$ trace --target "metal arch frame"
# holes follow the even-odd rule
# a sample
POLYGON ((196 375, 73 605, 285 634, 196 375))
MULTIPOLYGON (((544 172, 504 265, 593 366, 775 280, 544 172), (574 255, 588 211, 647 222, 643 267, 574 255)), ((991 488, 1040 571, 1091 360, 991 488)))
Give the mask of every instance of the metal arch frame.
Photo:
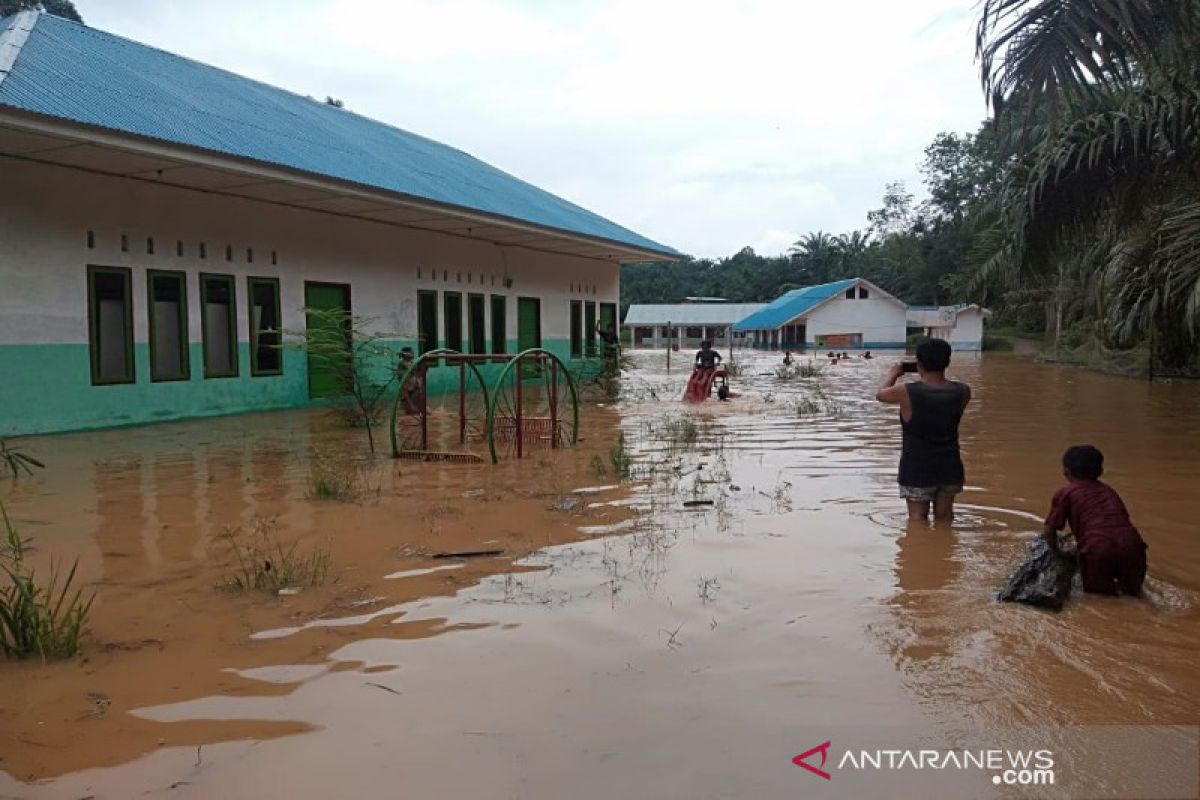
MULTIPOLYGON (((400 405, 403 398, 404 386, 422 363, 428 361, 434 361, 447 356, 463 356, 468 355, 459 351, 446 348, 440 348, 424 352, 412 362, 399 379, 399 388, 392 409, 389 432, 393 458, 399 458, 401 453, 397 436, 397 425, 400 405)), ((486 429, 490 433, 491 428, 490 423, 492 403, 487 384, 475 363, 467 357, 458 361, 461 370, 470 367, 483 392, 484 407, 488 409, 486 429)), ((422 400, 426 415, 428 414, 428 390, 427 385, 422 400)), ((460 386, 460 403, 465 397, 465 380, 460 386)))
MULTIPOLYGON (((495 442, 495 417, 497 401, 503 383, 514 369, 519 369, 520 362, 528 357, 534 357, 538 360, 550 359, 565 376, 572 405, 572 431, 571 444, 576 445, 578 440, 579 414, 578 394, 575 380, 565 362, 553 352, 540 348, 531 348, 517 354, 504 367, 497 378, 489 401, 486 425, 486 433, 492 464, 500 463, 495 442)), ((517 437, 522 436, 519 419, 517 437)), ((521 379, 518 371, 518 380, 521 379)))

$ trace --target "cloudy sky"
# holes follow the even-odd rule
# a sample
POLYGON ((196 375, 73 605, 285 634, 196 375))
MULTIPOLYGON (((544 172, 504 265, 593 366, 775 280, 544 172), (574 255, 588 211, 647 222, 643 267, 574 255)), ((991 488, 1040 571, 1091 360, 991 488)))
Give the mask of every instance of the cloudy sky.
POLYGON ((82 15, 92 25, 298 92, 340 98, 352 110, 450 144, 666 244, 699 256, 724 256, 747 245, 764 254, 780 253, 803 233, 820 229, 836 233, 864 226, 866 211, 878 206, 885 181, 901 180, 918 189, 921 151, 939 130, 973 131, 985 110, 973 63, 973 0, 378 0, 368 3, 339 0, 75 0, 82 15))

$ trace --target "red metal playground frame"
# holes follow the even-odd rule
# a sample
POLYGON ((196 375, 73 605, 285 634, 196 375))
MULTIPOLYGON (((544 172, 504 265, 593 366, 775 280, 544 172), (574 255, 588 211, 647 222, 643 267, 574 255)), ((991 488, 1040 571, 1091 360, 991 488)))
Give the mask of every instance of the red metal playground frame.
POLYGON ((392 410, 390 433, 393 457, 400 458, 412 453, 429 453, 429 410, 427 385, 422 383, 417 412, 403 412, 404 387, 418 374, 442 364, 458 367, 458 442, 465 445, 473 435, 486 437, 492 464, 499 463, 501 453, 511 452, 517 458, 523 458, 528 449, 539 445, 554 448, 577 444, 579 421, 578 397, 575 379, 565 362, 551 351, 533 347, 515 355, 497 354, 468 354, 448 349, 430 350, 416 358, 400 376, 398 392, 392 410), (486 413, 484 429, 480 431, 468 412, 468 394, 474 391, 481 392, 486 413), (403 448, 398 433, 401 421, 416 416, 417 448, 403 448), (504 363, 490 391, 479 364, 504 363), (498 449, 497 442, 509 447, 498 449))

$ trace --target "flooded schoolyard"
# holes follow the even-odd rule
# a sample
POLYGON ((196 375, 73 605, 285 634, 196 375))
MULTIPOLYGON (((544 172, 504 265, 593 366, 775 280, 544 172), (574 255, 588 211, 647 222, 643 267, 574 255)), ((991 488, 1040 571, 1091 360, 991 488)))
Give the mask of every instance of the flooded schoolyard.
MULTIPOLYGON (((852 359, 811 378, 777 375, 778 356, 739 352, 734 401, 687 408, 679 400, 687 374, 677 361, 669 373, 662 353, 634 353, 620 401, 585 406, 579 447, 492 466, 365 461, 361 442, 320 412, 261 415, 27 440, 49 468, 2 489, 11 515, 41 557, 79 558, 82 578, 99 591, 81 658, 61 664, 0 664, 0 797, 455 797, 508 798, 930 796, 920 776, 898 775, 875 787, 823 781, 792 764, 793 757, 830 738, 899 732, 945 743, 970 731, 1010 731, 1025 726, 1193 726, 1200 722, 1200 553, 1195 546, 1200 474, 1200 385, 1182 382, 1151 385, 998 355, 958 357, 951 370, 976 390, 961 432, 969 482, 953 529, 907 523, 894 481, 899 438, 895 411, 875 404, 872 394, 889 361, 852 359), (994 594, 1034 534, 1061 479, 1058 459, 1065 446, 1085 441, 1105 451, 1107 471, 1150 545, 1146 599, 1113 600, 1075 595, 1061 615, 994 603, 994 594), (328 553, 329 581, 294 594, 233 593, 221 588, 231 568, 229 534, 264 522, 301 553, 328 553), (355 470, 355 496, 343 501, 312 498, 313 469, 355 470), (468 550, 503 553, 459 560, 433 556, 468 550)), ((1158 769, 1188 766, 1187 729, 1154 729, 1158 769)), ((978 774, 953 777, 955 796, 988 796, 995 789, 978 774)), ((1062 783, 1024 796, 1074 796, 1062 783)), ((1063 755, 1080 757, 1079 744, 1063 740, 1063 755)))

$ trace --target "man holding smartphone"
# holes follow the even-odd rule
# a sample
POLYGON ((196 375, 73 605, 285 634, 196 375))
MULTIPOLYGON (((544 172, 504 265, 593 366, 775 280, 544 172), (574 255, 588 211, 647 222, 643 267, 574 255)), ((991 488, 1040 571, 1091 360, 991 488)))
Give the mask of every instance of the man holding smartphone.
POLYGON ((909 520, 926 520, 932 508, 935 521, 952 521, 955 496, 962 491, 965 478, 959 447, 958 428, 963 413, 971 398, 970 386, 962 382, 947 380, 945 373, 950 361, 951 346, 941 339, 929 339, 917 346, 915 362, 899 361, 891 367, 875 395, 878 401, 899 406, 902 431, 902 448, 898 477, 901 497, 906 500, 909 520), (897 384, 904 372, 917 372, 919 380, 897 384))

